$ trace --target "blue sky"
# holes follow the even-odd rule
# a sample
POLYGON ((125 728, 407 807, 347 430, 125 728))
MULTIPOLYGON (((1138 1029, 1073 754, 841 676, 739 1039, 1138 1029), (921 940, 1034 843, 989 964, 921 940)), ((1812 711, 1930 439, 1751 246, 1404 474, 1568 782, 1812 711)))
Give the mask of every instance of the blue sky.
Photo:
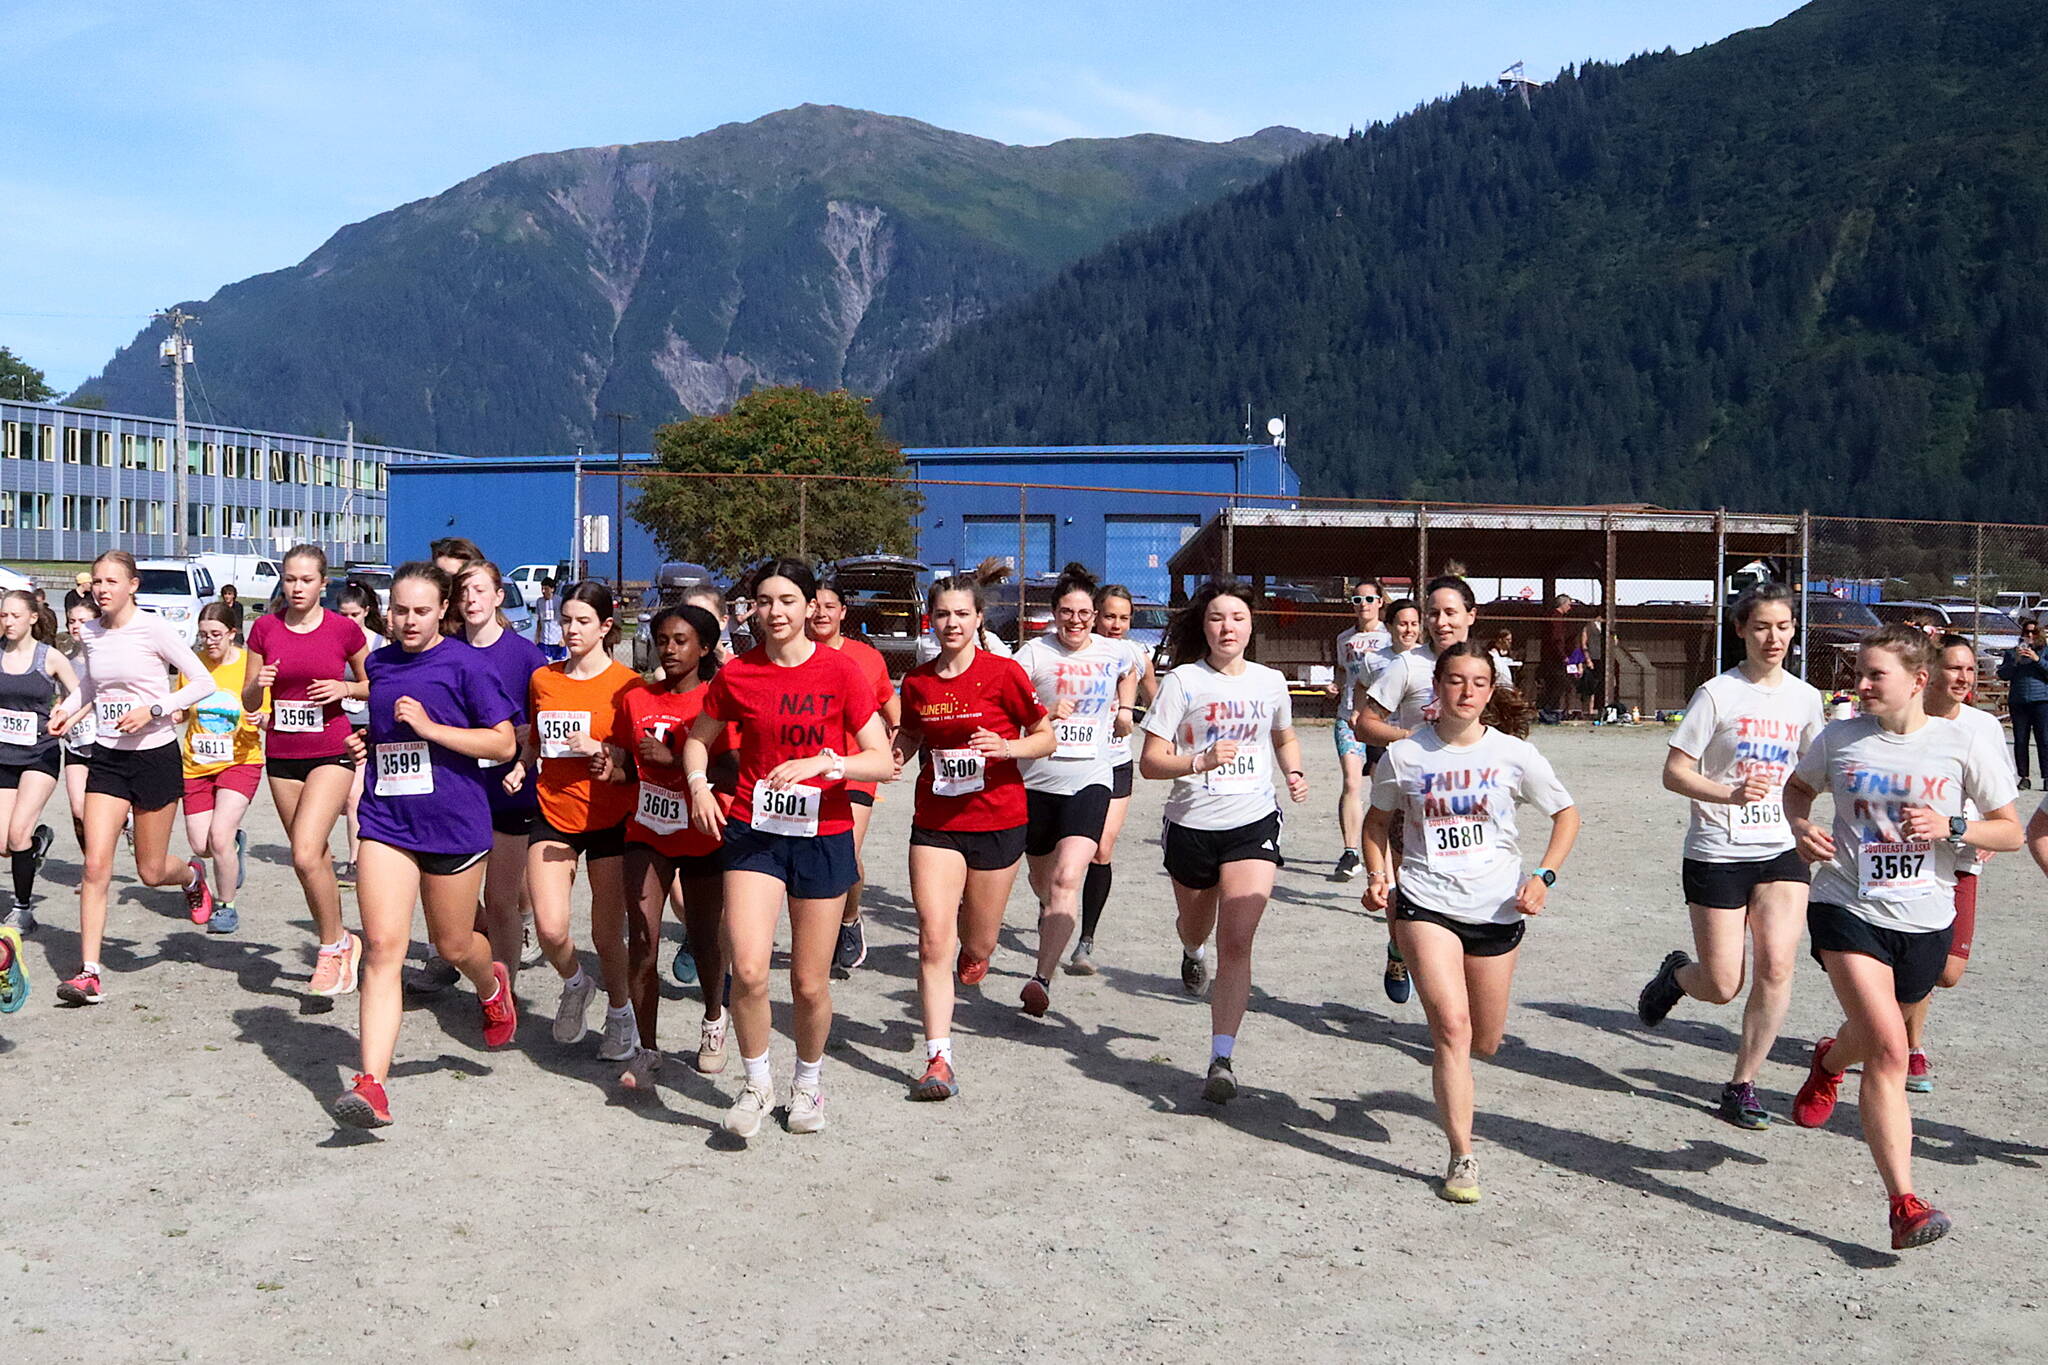
POLYGON ((528 152, 674 138, 807 101, 863 107, 1015 143, 1155 131, 1218 140, 1279 123, 1339 134, 1493 75, 1518 58, 1540 79, 1587 57, 1610 59, 1665 46, 1685 50, 1792 12, 1792 0, 1480 0, 1218 3, 1207 0, 1035 0, 1028 4, 870 0, 299 0, 233 4, 218 0, 0 0, 6 87, 0 102, 0 340, 68 388, 96 371, 158 308, 303 259, 336 229, 528 152))

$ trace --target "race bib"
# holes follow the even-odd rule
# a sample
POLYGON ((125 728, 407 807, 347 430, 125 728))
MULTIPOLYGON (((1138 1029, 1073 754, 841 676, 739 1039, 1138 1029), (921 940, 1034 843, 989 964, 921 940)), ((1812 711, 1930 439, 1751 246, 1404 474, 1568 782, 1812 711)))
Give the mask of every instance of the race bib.
POLYGON ((121 719, 134 707, 134 703, 123 700, 97 700, 95 706, 97 730, 111 733, 115 731, 121 719))
POLYGON ((1489 823, 1467 816, 1452 815, 1427 818, 1425 824, 1429 862, 1432 868, 1475 867, 1491 860, 1495 849, 1489 823))
POLYGON ((689 822, 687 800, 683 794, 642 781, 639 788, 639 799, 636 816, 639 823, 651 832, 661 835, 677 833, 686 827, 689 822))
POLYGON ((535 733, 541 757, 558 759, 578 756, 569 745, 571 737, 590 732, 592 715, 589 711, 542 710, 538 713, 535 722, 535 733))
POLYGON ((1863 843, 1858 852, 1859 878, 1862 894, 1870 900, 1901 902, 1923 898, 1938 890, 1931 843, 1922 841, 1863 843))
POLYGON ((75 716, 65 735, 65 743, 73 752, 89 748, 95 744, 97 737, 97 720, 94 708, 85 708, 75 716))
POLYGON ((11 710, 0 710, 0 744, 23 746, 33 745, 39 736, 36 713, 11 710))
POLYGON ((1748 803, 1731 809, 1730 818, 1731 840, 1737 844, 1766 844, 1781 843, 1790 837, 1781 796, 1773 796, 1761 801, 1748 803))
POLYGON ((822 791, 818 788, 798 785, 777 789, 762 781, 754 785, 751 825, 756 831, 788 836, 811 837, 818 833, 822 791))
POLYGON ((287 701, 274 699, 272 709, 272 729, 279 734, 312 734, 321 732, 325 727, 324 704, 307 701, 287 701))
POLYGON ((1132 759, 1131 738, 1130 734, 1120 736, 1112 735, 1108 742, 1107 748, 1113 766, 1126 766, 1132 759))
POLYGON ((423 741, 405 741, 375 745, 376 784, 374 793, 381 797, 399 797, 431 794, 434 790, 433 771, 427 744, 423 741))
POLYGON ((1205 773, 1206 790, 1215 794, 1239 794, 1257 791, 1264 785, 1262 757, 1262 746, 1248 744, 1241 748, 1231 761, 1205 773))
POLYGON ((189 749, 192 760, 196 765, 209 765, 232 762, 235 738, 232 733, 217 733, 197 732, 189 735, 189 749))
POLYGON ((1054 720, 1053 725, 1056 742, 1054 757, 1065 759, 1089 759, 1095 757, 1099 747, 1099 738, 1102 716, 1073 716, 1062 720, 1054 720))
POLYGON ((984 754, 974 749, 930 750, 932 765, 932 792, 935 796, 956 797, 980 792, 985 789, 985 769, 984 754))

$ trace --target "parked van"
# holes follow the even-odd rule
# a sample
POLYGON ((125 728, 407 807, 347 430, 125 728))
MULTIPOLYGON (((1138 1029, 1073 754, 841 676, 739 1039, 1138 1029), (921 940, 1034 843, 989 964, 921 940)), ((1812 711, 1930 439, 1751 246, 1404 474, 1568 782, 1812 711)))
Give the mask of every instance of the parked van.
POLYGON ((135 601, 142 610, 162 616, 188 634, 196 629, 197 616, 201 608, 216 598, 217 590, 213 577, 205 566, 194 560, 145 559, 138 562, 139 588, 135 601))
POLYGON ((192 562, 205 568, 218 591, 219 587, 232 583, 246 614, 262 613, 279 589, 281 570, 278 560, 258 555, 200 554, 192 557, 192 562))

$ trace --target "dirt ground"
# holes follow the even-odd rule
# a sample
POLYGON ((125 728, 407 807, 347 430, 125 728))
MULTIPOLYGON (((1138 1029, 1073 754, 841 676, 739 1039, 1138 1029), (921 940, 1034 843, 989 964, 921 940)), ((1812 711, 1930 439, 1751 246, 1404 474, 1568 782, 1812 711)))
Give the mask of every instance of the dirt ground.
MULTIPOLYGON (((2022 854, 1998 859, 1987 875, 1978 952, 1964 987, 1939 997, 1930 1034, 1939 1088, 1915 1100, 1919 1188, 1957 1220, 1947 1241, 1899 1257, 1888 1251, 1882 1190, 1858 1136, 1853 1084, 1826 1131, 1737 1132, 1708 1112, 1728 1063, 1737 1011, 1685 1002, 1657 1034, 1638 1029, 1632 1002, 1664 951, 1688 943, 1677 881, 1683 804, 1656 787, 1666 732, 1648 728, 1538 735, 1587 815, 1587 830, 1546 915, 1528 934, 1506 1048, 1478 1071, 1483 1204, 1457 1209, 1432 1195, 1445 1150, 1433 1120, 1421 1008, 1388 1004, 1379 985, 1383 929, 1333 883, 1335 764, 1327 728, 1305 729, 1314 797, 1290 821, 1287 868, 1258 940, 1255 998, 1237 1052, 1244 1094, 1220 1111, 1198 1097, 1208 1012, 1182 992, 1156 836, 1160 791, 1142 782, 1092 980, 1061 977, 1044 1021, 1018 1014, 1033 907, 1021 881, 993 972, 964 996, 955 1035, 964 1093, 942 1106, 907 1102, 905 1084, 921 1061, 906 880, 907 792, 884 800, 870 842, 870 962, 836 989, 827 1133, 799 1138, 773 1126, 742 1150, 715 1129, 740 1080, 692 1073, 697 1002, 671 986, 661 1028, 671 1058, 655 1100, 620 1100, 591 1038, 570 1049, 549 1040, 554 978, 528 973, 518 1048, 487 1055, 466 991, 409 1010, 391 1093, 399 1123, 376 1134, 337 1133, 324 1108, 353 1063, 356 1004, 307 1000, 309 927, 267 799, 251 822, 255 864, 233 939, 195 932, 174 895, 118 885, 106 1005, 80 1012, 55 1006, 55 978, 76 968, 70 835, 62 832, 29 961, 35 997, 0 1026, 7 1194, 0 1220, 0 1339, 10 1357, 42 1361, 739 1358, 1244 1360, 2041 1359, 2048 1337, 2047 1081, 2007 1040, 2041 1027, 2046 883, 2022 854)), ((1784 1114, 1813 1040, 1839 1018, 1822 975, 1803 959, 1792 1017, 1761 1088, 1784 1114)), ((777 1033, 777 1086, 786 1087, 791 1046, 777 1033)))

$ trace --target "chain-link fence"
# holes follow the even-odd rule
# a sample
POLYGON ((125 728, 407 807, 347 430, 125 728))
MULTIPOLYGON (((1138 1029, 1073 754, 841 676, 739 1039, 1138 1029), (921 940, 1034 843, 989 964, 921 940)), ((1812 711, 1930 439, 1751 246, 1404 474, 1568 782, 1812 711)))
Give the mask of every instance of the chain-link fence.
POLYGON ((1256 596, 1256 657, 1288 674, 1312 714, 1338 678, 1337 637, 1358 618, 1354 596, 1380 596, 1380 615, 1442 573, 1458 573, 1473 587, 1480 619, 1472 634, 1507 660, 1522 691, 1544 709, 1568 716, 1616 708, 1649 714, 1681 709, 1697 684, 1742 657, 1727 608, 1745 586, 1767 580, 1808 587, 1795 669, 1827 691, 1853 686, 1853 642, 1878 622, 1922 609, 1979 643, 1987 692, 1997 696, 1996 666, 2016 644, 2017 616, 2048 590, 2048 528, 1616 507, 1486 506, 944 479, 848 480, 794 476, 765 479, 636 474, 637 488, 694 480, 700 497, 638 500, 638 515, 668 559, 697 561, 727 575, 772 552, 834 562, 848 595, 849 630, 873 638, 898 670, 909 665, 924 627, 922 593, 933 577, 1000 559, 1014 575, 990 594, 989 627, 1013 646, 1051 625, 1053 584, 1065 563, 1078 562, 1134 598, 1133 634, 1156 644, 1174 607, 1212 576, 1243 579, 1256 596))

